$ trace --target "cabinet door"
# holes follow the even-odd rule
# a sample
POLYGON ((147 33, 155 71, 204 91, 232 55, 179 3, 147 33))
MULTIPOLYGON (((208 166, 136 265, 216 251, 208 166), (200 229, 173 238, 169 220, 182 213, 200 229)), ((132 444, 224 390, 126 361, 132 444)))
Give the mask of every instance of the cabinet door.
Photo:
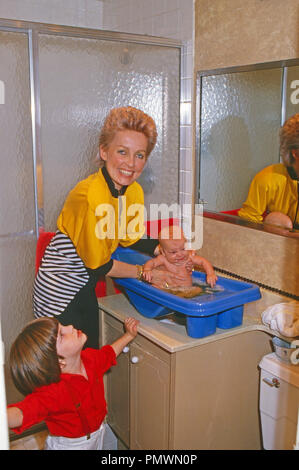
MULTIPOLYGON (((119 355, 117 359, 117 366, 110 369, 106 375, 106 388, 108 412, 107 420, 109 424, 118 437, 122 440, 127 447, 129 447, 129 348, 125 348, 124 352, 119 355)), ((122 325, 106 315, 104 326, 105 330, 105 339, 107 344, 111 344, 113 342, 123 334, 122 325)))
POLYGON ((135 343, 130 346, 130 358, 131 362, 130 369, 130 385, 131 389, 130 400, 130 449, 168 449, 169 425, 169 404, 170 382, 170 366, 159 358, 145 350, 146 349, 135 343))

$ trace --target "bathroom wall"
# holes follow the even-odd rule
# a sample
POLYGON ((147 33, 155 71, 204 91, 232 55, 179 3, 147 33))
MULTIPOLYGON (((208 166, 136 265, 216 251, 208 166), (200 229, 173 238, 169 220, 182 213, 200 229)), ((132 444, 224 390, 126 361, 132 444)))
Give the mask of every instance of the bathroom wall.
POLYGON ((103 6, 101 0, 1 0, 0 5, 0 18, 15 19, 38 22, 59 24, 71 26, 75 26, 93 28, 101 28, 102 24, 102 14, 103 6))
POLYGON ((180 204, 192 204, 194 173, 193 175, 192 145, 193 147, 192 122, 193 76, 193 0, 103 0, 103 29, 171 38, 181 40, 183 45, 181 61, 181 116, 180 145, 180 204))
POLYGON ((284 59, 299 58, 299 0, 252 0, 244 2, 244 0, 195 0, 195 70, 204 70, 241 65, 274 61, 284 59))
POLYGON ((299 278, 298 273, 299 251, 299 240, 289 238, 241 226, 235 225, 225 222, 209 218, 205 218, 203 224, 203 237, 204 241, 202 249, 199 251, 200 255, 210 260, 215 267, 235 274, 251 281, 255 281, 275 289, 283 291, 298 297, 299 291, 299 278))

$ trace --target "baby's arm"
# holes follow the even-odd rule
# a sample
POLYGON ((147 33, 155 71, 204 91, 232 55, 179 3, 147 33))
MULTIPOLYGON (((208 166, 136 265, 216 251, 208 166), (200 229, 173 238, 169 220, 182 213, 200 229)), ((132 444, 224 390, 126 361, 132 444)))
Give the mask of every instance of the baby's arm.
POLYGON ((118 338, 115 342, 111 344, 112 349, 113 348, 116 355, 117 356, 123 351, 124 347, 128 344, 136 337, 137 333, 137 326, 139 322, 139 321, 131 317, 127 317, 124 323, 125 325, 125 334, 118 338))
POLYGON ((143 275, 144 279, 148 282, 151 282, 152 280, 152 273, 151 271, 155 268, 164 264, 164 258, 162 255, 158 255, 158 256, 149 260, 144 264, 143 271, 143 275))
POLYGON ((156 259, 150 259, 144 264, 143 269, 143 277, 147 282, 151 282, 152 278, 152 274, 151 272, 154 267, 154 260, 156 259))
POLYGON ((18 408, 14 406, 7 408, 7 413, 8 425, 10 428, 14 428, 19 427, 22 425, 23 421, 23 412, 18 408))
POLYGON ((214 287, 218 278, 211 263, 209 261, 202 257, 197 255, 193 255, 191 258, 194 264, 194 265, 202 267, 206 273, 206 275, 207 283, 214 287))

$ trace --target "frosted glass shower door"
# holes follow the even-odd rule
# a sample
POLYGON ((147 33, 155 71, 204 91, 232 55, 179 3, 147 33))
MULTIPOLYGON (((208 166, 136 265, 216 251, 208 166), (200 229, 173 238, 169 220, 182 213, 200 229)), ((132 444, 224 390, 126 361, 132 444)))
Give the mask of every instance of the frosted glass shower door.
POLYGON ((206 201, 205 209, 219 211, 238 209, 246 199, 250 183, 254 175, 263 168, 273 163, 279 162, 279 140, 278 133, 280 126, 282 68, 261 70, 217 75, 203 76, 201 87, 201 116, 200 139, 200 198, 206 201))
MULTIPOLYGON (((0 165, 0 309, 2 333, 5 347, 5 356, 8 357, 11 343, 24 325, 33 318, 32 305, 32 287, 34 276, 35 248, 36 242, 35 227, 35 217, 32 130, 30 109, 31 105, 28 37, 27 33, 0 31, 0 79, 4 89, 4 98, 0 105, 0 140, 1 144, 0 165)), ((5 367, 7 395, 9 402, 21 397, 12 385, 8 368, 8 361, 6 360, 5 367)))
POLYGON ((1 146, 0 169, 0 235, 29 231, 35 228, 33 173, 32 143, 31 117, 29 112, 31 107, 30 96, 28 45, 28 39, 27 34, 0 31, 0 79, 4 89, 4 103, 0 103, 0 138, 1 146))
POLYGON ((46 230, 56 230, 56 221, 67 194, 76 183, 98 169, 98 141, 99 131, 105 117, 111 108, 130 105, 140 108, 154 118, 158 128, 158 141, 140 180, 145 192, 146 204, 163 202, 169 204, 178 202, 179 100, 179 76, 180 50, 175 48, 85 38, 53 36, 44 34, 40 36, 39 49, 41 119, 42 129, 41 140, 43 171, 44 216, 46 230), (166 186, 165 179, 171 181, 166 186))

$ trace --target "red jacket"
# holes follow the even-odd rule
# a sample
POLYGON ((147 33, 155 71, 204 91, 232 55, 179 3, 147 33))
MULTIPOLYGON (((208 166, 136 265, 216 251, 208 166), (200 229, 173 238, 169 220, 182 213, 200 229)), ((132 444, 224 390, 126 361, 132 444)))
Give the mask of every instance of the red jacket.
POLYGON ((43 386, 38 388, 23 400, 17 403, 8 405, 10 407, 14 406, 19 408, 23 413, 23 422, 21 426, 12 430, 19 434, 38 422, 45 421, 50 433, 57 436, 70 437, 80 437, 97 430, 100 426, 107 412, 107 408, 104 393, 103 375, 111 366, 116 364, 116 358, 114 350, 111 346, 107 345, 99 350, 88 348, 82 351, 81 355, 88 377, 88 381, 82 375, 65 373, 61 374, 60 381, 47 386, 43 386))

